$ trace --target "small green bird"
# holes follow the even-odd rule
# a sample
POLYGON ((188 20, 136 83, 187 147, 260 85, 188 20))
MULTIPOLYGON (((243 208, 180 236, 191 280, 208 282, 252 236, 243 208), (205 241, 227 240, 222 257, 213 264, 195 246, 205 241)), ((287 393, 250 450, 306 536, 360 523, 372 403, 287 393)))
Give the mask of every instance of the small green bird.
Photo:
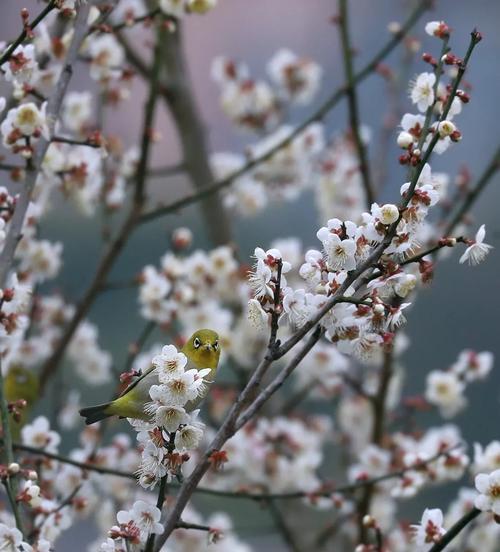
MULTIPOLYGON (((152 416, 149 412, 145 412, 145 405, 151 402, 149 391, 152 385, 159 384, 156 366, 152 366, 126 388, 117 399, 110 402, 85 408, 80 410, 80 415, 85 418, 85 423, 89 425, 112 416, 118 416, 124 418, 132 418, 147 421, 151 420, 152 416)), ((214 380, 217 370, 220 354, 219 336, 215 331, 208 329, 202 329, 194 333, 188 340, 181 350, 188 359, 187 369, 195 368, 199 370, 210 369, 210 373, 203 380, 210 382, 214 380)), ((195 400, 189 402, 186 406, 187 411, 193 411, 204 397, 206 391, 195 400)))
POLYGON ((24 407, 17 410, 17 415, 10 418, 10 424, 12 435, 15 441, 19 438, 21 429, 25 424, 28 419, 31 408, 39 396, 39 383, 38 376, 32 371, 20 365, 15 365, 10 367, 5 377, 4 386, 5 397, 8 403, 14 403, 21 400, 27 401, 24 407))

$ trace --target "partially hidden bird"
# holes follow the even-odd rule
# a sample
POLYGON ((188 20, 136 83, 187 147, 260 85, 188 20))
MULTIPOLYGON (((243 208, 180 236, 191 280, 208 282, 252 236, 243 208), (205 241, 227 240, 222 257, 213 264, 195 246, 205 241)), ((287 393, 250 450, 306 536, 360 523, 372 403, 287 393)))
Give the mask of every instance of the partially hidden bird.
POLYGON ((9 368, 4 380, 4 387, 5 397, 8 403, 12 404, 22 400, 26 401, 24 407, 17 409, 18 415, 10 417, 10 425, 12 436, 16 441, 19 438, 21 429, 24 425, 29 417, 30 411, 33 405, 39 397, 39 383, 38 376, 32 371, 21 365, 14 365, 9 368))
MULTIPOLYGON (((122 418, 131 418, 148 421, 153 417, 151 413, 145 411, 145 406, 151 402, 149 391, 152 385, 158 384, 158 377, 156 367, 152 365, 123 391, 117 399, 109 402, 81 409, 79 414, 85 418, 85 423, 89 425, 112 416, 118 416, 122 418)), ((219 361, 220 351, 219 336, 215 331, 208 329, 202 329, 197 331, 189 338, 181 349, 188 361, 186 369, 210 369, 209 373, 204 377, 204 381, 211 382, 215 379, 219 361)), ((196 399, 189 402, 185 407, 188 412, 194 410, 203 399, 207 392, 207 388, 196 399)))

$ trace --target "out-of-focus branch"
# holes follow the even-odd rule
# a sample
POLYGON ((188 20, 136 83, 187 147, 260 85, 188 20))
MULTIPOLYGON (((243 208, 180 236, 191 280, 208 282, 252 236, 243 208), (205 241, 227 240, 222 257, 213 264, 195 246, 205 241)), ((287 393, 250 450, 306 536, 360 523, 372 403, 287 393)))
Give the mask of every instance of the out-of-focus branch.
POLYGON ((290 550, 294 552, 301 552, 301 547, 300 547, 294 534, 288 524, 283 513, 281 511, 277 504, 272 500, 267 501, 269 511, 276 527, 282 536, 284 541, 290 550))
MULTIPOLYGON (((37 144, 35 156, 28 165, 24 185, 20 192, 7 236, 0 257, 0 287, 4 286, 8 272, 11 267, 17 245, 20 239, 25 216, 40 168, 50 143, 47 139, 41 138, 37 144)), ((52 135, 67 89, 73 73, 73 65, 76 59, 81 45, 88 31, 87 21, 91 3, 80 4, 74 25, 74 33, 65 58, 62 71, 54 91, 51 95, 47 105, 46 116, 49 128, 49 135, 52 135)))
MULTIPOLYGON (((388 392, 394 369, 394 356, 392 348, 384 352, 382 368, 379 377, 378 387, 371 402, 373 417, 373 423, 371 441, 373 445, 381 446, 385 430, 386 414, 386 405, 388 392)), ((374 485, 365 486, 365 488, 358 504, 357 514, 360 543, 365 543, 368 536, 368 530, 364 523, 364 517, 369 513, 374 490, 374 485)))
POLYGON ((144 188, 146 183, 151 141, 151 131, 159 90, 159 84, 161 65, 161 47, 165 34, 165 30, 160 23, 158 30, 149 93, 144 110, 144 119, 142 131, 141 150, 136 174, 134 198, 127 216, 115 239, 110 243, 97 269, 93 279, 78 307, 73 317, 68 324, 54 351, 42 367, 40 378, 40 389, 43 390, 50 376, 57 370, 66 349, 80 323, 86 315, 94 301, 114 264, 127 242, 140 217, 145 199, 144 188))
POLYGON ((439 541, 430 548, 429 552, 439 552, 445 549, 446 546, 451 543, 456 536, 470 523, 482 513, 478 508, 473 508, 455 523, 445 534, 439 541))
MULTIPOLYGON (((256 501, 277 500, 292 500, 310 497, 328 497, 334 493, 341 494, 350 494, 367 486, 402 477, 409 471, 422 469, 461 446, 455 445, 434 455, 424 461, 420 461, 403 469, 397 470, 369 479, 362 479, 353 483, 336 487, 332 485, 316 491, 298 491, 275 493, 236 491, 227 491, 202 487, 197 487, 195 493, 223 498, 236 499, 243 499, 256 501)), ((77 467, 85 471, 94 472, 103 475, 110 475, 123 478, 137 480, 136 474, 102 466, 89 462, 81 462, 57 453, 52 453, 43 449, 13 442, 13 449, 44 457, 77 467)))
MULTIPOLYGON (((294 129, 286 138, 259 156, 252 158, 242 167, 228 176, 206 187, 202 190, 188 195, 168 205, 158 207, 144 214, 140 222, 148 222, 157 218, 174 212, 198 201, 202 200, 232 184, 238 178, 269 159, 277 152, 286 146, 306 129, 313 122, 322 120, 330 110, 334 108, 341 99, 347 94, 348 86, 344 85, 333 93, 313 114, 298 125, 294 129)), ((402 26, 400 32, 393 35, 386 45, 377 52, 370 62, 365 65, 363 69, 354 75, 352 85, 355 86, 368 77, 402 40, 420 17, 431 5, 430 0, 424 0, 417 3, 415 9, 402 26)), ((130 63, 140 72, 147 75, 149 70, 140 57, 135 54, 133 57, 128 57, 130 63)), ((122 36, 122 45, 126 46, 122 36)))
MULTIPOLYGON (((201 191, 214 184, 214 178, 209 161, 209 152, 202 120, 193 94, 183 50, 182 29, 182 24, 177 22, 175 30, 166 34, 166 39, 163 45, 163 59, 167 73, 167 86, 164 96, 174 120, 182 146, 184 167, 190 178, 195 189, 201 191)), ((208 234, 216 245, 225 244, 231 242, 231 232, 229 219, 219 194, 215 193, 203 200, 200 205, 208 234)))
POLYGON ((354 81, 353 58, 353 50, 350 39, 349 28, 349 17, 347 4, 347 0, 339 0, 339 25, 343 57, 344 70, 347 85, 346 89, 348 104, 349 119, 350 127, 356 150, 359 161, 359 165, 365 194, 367 207, 370 208, 375 199, 375 195, 371 178, 370 170, 366 148, 361 136, 359 109, 357 93, 354 81))
POLYGON ((472 207, 484 189, 500 168, 500 146, 495 152, 492 158, 479 178, 475 186, 467 193, 463 202, 459 209, 447 225, 444 231, 444 236, 449 236, 472 207))

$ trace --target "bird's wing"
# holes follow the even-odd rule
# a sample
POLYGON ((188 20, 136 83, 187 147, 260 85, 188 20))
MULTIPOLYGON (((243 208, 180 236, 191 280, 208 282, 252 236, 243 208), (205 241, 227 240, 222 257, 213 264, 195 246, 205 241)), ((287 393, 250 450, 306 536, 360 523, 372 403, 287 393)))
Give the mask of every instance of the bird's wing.
POLYGON ((154 374, 152 373, 156 371, 156 367, 152 365, 149 369, 148 369, 135 380, 130 384, 126 387, 122 393, 120 393, 119 397, 121 397, 127 394, 134 388, 143 380, 148 376, 154 374))

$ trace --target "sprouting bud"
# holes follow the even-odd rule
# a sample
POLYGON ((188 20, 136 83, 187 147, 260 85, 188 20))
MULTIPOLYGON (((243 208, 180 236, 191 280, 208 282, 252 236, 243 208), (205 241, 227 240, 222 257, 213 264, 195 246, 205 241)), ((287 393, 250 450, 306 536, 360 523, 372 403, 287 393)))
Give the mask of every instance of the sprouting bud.
POLYGON ((36 471, 34 470, 30 470, 27 475, 28 479, 34 481, 38 480, 38 475, 36 471))
POLYGON ((382 315, 385 311, 385 309, 383 305, 382 304, 378 304, 373 307, 373 312, 378 315, 382 315))
POLYGON ((444 21, 429 21, 425 26, 425 31, 428 35, 436 37, 441 39, 445 38, 449 36, 450 30, 444 21))
POLYGON ((424 53, 423 55, 422 53, 422 59, 424 62, 429 64, 435 67, 436 65, 437 67, 437 61, 432 55, 428 53, 424 53))

